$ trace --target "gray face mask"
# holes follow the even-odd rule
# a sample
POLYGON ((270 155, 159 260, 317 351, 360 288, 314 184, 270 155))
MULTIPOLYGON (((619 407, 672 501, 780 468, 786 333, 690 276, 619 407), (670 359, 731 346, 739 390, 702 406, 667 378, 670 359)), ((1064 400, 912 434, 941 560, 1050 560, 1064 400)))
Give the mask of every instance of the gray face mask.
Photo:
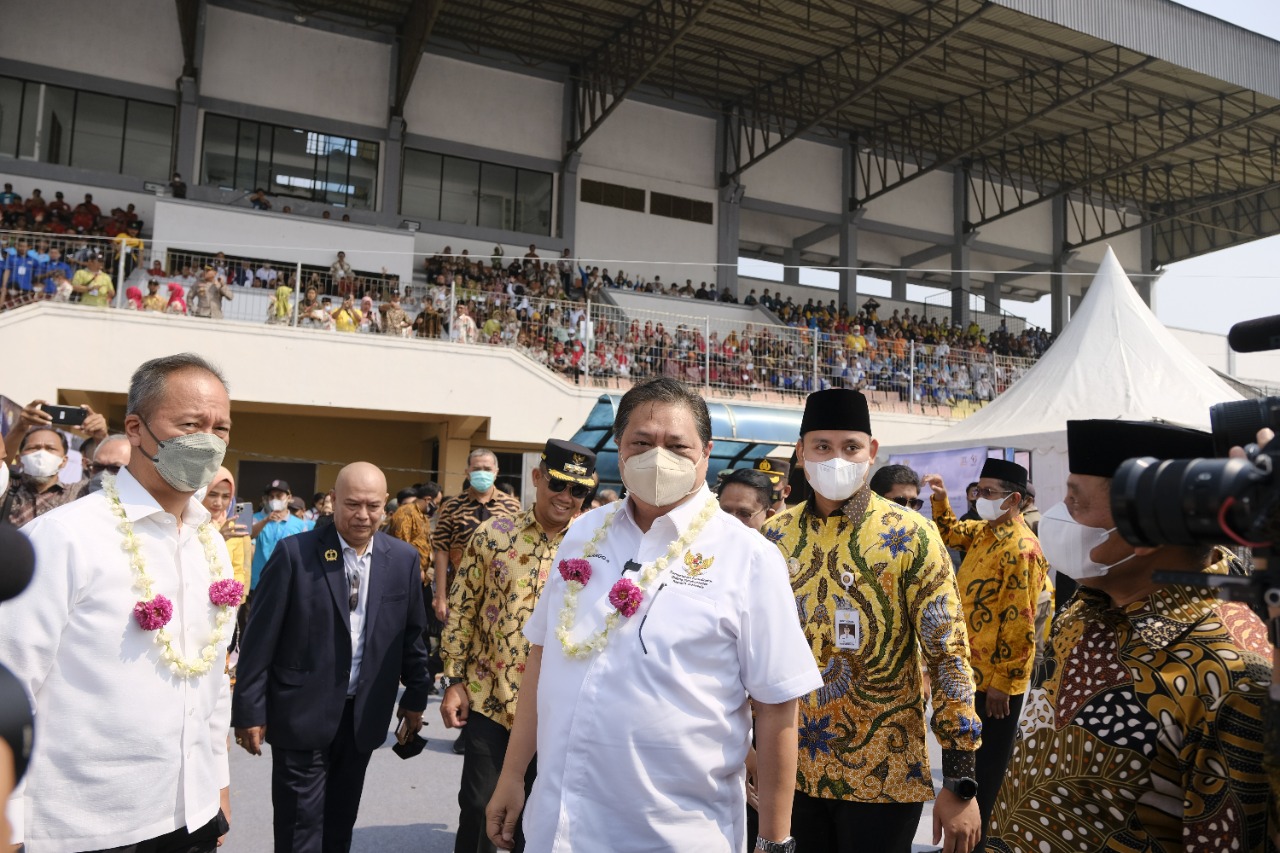
POLYGON ((149 457, 161 477, 177 491, 193 493, 209 485, 221 465, 227 449, 226 443, 218 437, 209 433, 196 433, 178 436, 164 441, 159 440, 146 422, 141 421, 157 445, 156 455, 149 457))

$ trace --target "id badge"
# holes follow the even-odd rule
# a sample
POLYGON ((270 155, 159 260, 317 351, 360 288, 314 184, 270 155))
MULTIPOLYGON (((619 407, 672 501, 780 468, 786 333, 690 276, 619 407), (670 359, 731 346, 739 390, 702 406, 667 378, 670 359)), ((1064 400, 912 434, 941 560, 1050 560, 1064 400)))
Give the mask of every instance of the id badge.
POLYGON ((835 615, 836 648, 845 650, 856 651, 860 649, 862 642, 862 633, 860 615, 857 610, 849 609, 837 609, 835 615))

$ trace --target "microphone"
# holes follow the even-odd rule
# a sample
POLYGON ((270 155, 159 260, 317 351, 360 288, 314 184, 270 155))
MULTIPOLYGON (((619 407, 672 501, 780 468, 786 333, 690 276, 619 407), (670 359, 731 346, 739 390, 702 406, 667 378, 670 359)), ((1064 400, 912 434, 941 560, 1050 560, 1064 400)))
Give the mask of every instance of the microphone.
POLYGON ((32 546, 24 534, 20 533, 17 528, 7 523, 0 523, 0 602, 14 598, 25 589, 33 575, 35 566, 35 554, 32 546))
POLYGON ((1240 353, 1248 353, 1280 349, 1280 315, 1273 316, 1244 321, 1236 324, 1229 330, 1228 341, 1231 350, 1240 353))

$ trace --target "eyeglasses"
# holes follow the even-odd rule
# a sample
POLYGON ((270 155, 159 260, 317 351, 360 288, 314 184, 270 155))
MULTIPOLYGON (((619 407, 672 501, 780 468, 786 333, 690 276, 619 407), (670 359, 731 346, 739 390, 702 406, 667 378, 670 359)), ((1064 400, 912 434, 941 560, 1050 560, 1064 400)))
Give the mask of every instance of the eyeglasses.
POLYGON ((94 462, 90 464, 90 469, 93 474, 103 473, 105 471, 112 473, 113 475, 118 474, 120 470, 123 466, 119 464, 106 464, 94 462))
POLYGON ((562 480, 552 477, 548 477, 547 482, 548 488, 554 493, 560 493, 569 488, 572 497, 579 500, 587 497, 592 491, 592 487, 576 483, 572 484, 567 481, 562 480))
POLYGON ((360 574, 359 570, 347 569, 347 577, 349 584, 349 609, 353 614, 357 610, 359 603, 360 579, 360 574))
POLYGON ((733 516, 744 523, 748 522, 757 515, 765 511, 765 507, 759 510, 752 510, 745 508, 739 508, 730 512, 733 516))
POLYGON ((918 511, 923 507, 924 503, 922 499, 916 498, 898 497, 891 499, 894 503, 918 511))
POLYGON ((974 491, 980 497, 986 499, 993 499, 997 497, 1006 497, 1013 493, 985 487, 980 487, 974 491))

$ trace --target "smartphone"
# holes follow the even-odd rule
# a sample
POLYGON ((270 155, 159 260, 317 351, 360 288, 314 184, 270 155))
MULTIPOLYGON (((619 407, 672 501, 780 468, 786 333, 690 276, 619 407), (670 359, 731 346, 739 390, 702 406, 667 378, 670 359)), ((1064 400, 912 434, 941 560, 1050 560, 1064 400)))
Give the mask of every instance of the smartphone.
POLYGON ((87 410, 78 406, 66 406, 42 404, 40 409, 52 417, 52 425, 58 427, 82 425, 88 414, 87 410))
POLYGON ((253 504, 246 502, 240 502, 235 505, 235 517, 234 519, 238 529, 243 528, 245 535, 251 534, 253 523, 253 504))

